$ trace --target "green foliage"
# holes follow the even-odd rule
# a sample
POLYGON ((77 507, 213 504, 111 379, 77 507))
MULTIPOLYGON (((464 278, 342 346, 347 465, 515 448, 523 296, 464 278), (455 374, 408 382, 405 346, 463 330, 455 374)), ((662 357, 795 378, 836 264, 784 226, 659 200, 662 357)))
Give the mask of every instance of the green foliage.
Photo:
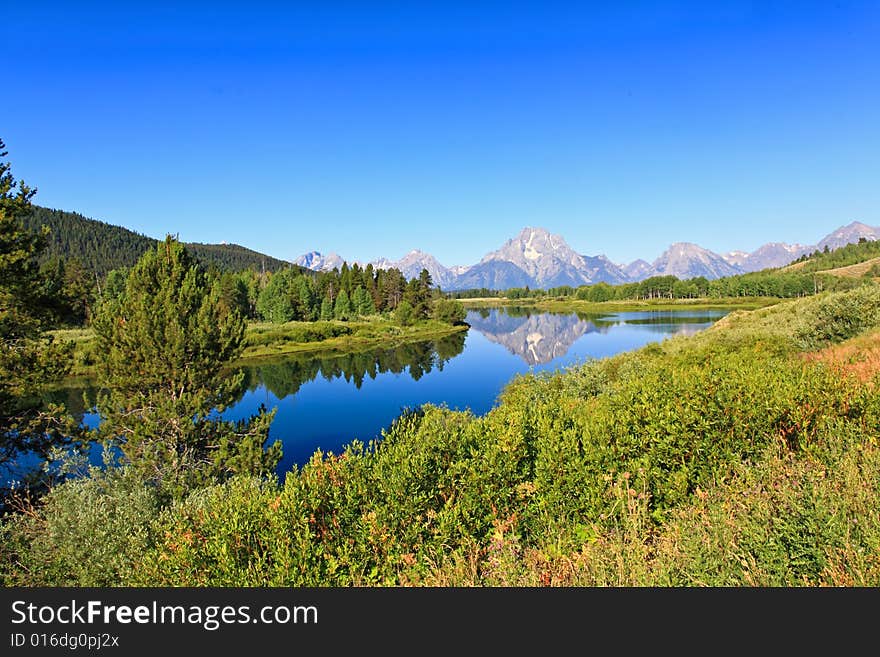
POLYGON ((350 319, 354 313, 350 298, 345 289, 342 289, 336 298, 334 309, 334 317, 335 319, 344 321, 350 319))
MULTIPOLYGON (((133 266, 144 253, 156 247, 157 240, 121 227, 88 218, 76 213, 33 206, 23 219, 26 228, 32 231, 39 231, 44 225, 50 230, 44 258, 77 259, 91 275, 98 274, 101 278, 114 269, 133 266)), ((247 269, 258 271, 275 271, 289 267, 290 264, 237 245, 187 243, 188 249, 198 261, 206 266, 212 265, 223 271, 239 271, 247 269)))
POLYGON ((355 290, 352 299, 353 306, 356 314, 362 317, 369 316, 375 314, 376 310, 374 302, 370 294, 362 287, 358 286, 355 290))
POLYGON ((868 285, 849 292, 832 294, 822 298, 810 308, 810 316, 805 319, 805 323, 797 333, 797 338, 805 348, 815 348, 830 342, 838 342, 854 336, 868 328, 877 324, 880 317, 880 286, 868 285))
POLYGON ((216 277, 214 283, 217 287, 217 297, 220 313, 224 315, 235 313, 242 317, 249 317, 249 292, 246 282, 239 276, 230 272, 223 272, 216 277))
POLYGON ((105 439, 119 443, 128 463, 145 479, 158 482, 164 491, 178 496, 193 487, 239 473, 271 471, 280 456, 280 443, 263 450, 272 416, 263 409, 249 420, 234 423, 211 418, 212 411, 223 409, 235 396, 243 378, 241 373, 229 377, 222 369, 241 352, 245 324, 237 312, 224 312, 219 302, 219 288, 209 284, 208 278, 182 245, 170 237, 144 255, 128 276, 124 293, 118 301, 105 303, 95 321, 101 386, 109 390, 99 396, 97 407, 103 419, 99 430, 105 439))
POLYGON ((596 284, 579 288, 576 294, 577 298, 581 300, 593 302, 604 302, 609 301, 615 298, 614 288, 611 285, 601 282, 596 284))
MULTIPOLYGON (((41 398, 45 383, 60 378, 69 369, 72 344, 58 345, 44 331, 57 308, 47 296, 54 284, 40 272, 39 259, 45 247, 48 231, 32 232, 22 227, 22 219, 28 215, 35 190, 14 179, 9 162, 0 161, 0 467, 5 487, 10 479, 23 479, 25 485, 37 486, 41 479, 40 472, 22 471, 18 463, 21 456, 29 452, 44 459, 56 445, 69 445, 78 432, 72 419, 58 407, 45 405, 41 398)), ((7 155, 0 140, 0 159, 7 155)))
POLYGON ((403 299, 397 307, 395 314, 396 321, 403 326, 408 326, 413 324, 417 319, 415 311, 411 303, 403 299))
POLYGON ((113 586, 132 579, 145 551, 153 544, 152 525, 160 507, 157 492, 130 469, 102 469, 92 468, 88 477, 80 477, 52 489, 38 509, 30 509, 28 513, 10 517, 2 528, 4 558, 0 559, 0 579, 5 585, 58 586, 113 586))
POLYGON ((874 241, 860 238, 858 243, 848 244, 836 249, 823 252, 815 251, 811 254, 803 256, 794 262, 805 262, 798 271, 807 272, 814 272, 852 265, 880 256, 880 241, 874 241))
MULTIPOLYGON (((495 408, 482 417, 429 405, 403 413, 374 444, 353 443, 340 455, 316 453, 305 466, 288 474, 284 485, 251 476, 238 476, 180 497, 160 512, 146 505, 140 554, 113 573, 124 584, 221 586, 432 585, 880 585, 880 521, 875 511, 880 503, 880 393, 830 367, 802 358, 804 336, 815 334, 814 347, 832 344, 878 324, 878 288, 862 287, 730 315, 710 330, 554 373, 518 377, 507 386, 495 408)), ((46 521, 6 523, 3 549, 11 562, 43 564, 16 580, 32 583, 70 582, 62 537, 45 542, 46 521)), ((322 373, 349 368, 366 373, 380 364, 381 355, 368 354, 363 361, 322 363, 322 373)), ((113 546, 124 533, 119 525, 98 543, 113 546)), ((281 388, 300 386, 300 376, 275 382, 281 388)), ((110 508, 126 508, 130 494, 122 492, 110 508)), ((303 364, 302 377, 318 375, 303 364)))
POLYGON ((320 321, 328 321, 332 320, 334 315, 333 308, 333 303, 329 297, 324 297, 321 304, 320 313, 320 321))
POLYGON ((466 310, 461 302, 455 299, 446 299, 442 298, 434 301, 432 313, 433 318, 439 321, 455 325, 463 323, 467 314, 466 310))
POLYGON ((276 323, 282 323, 291 321, 295 318, 296 314, 293 296, 293 282, 297 275, 295 271, 290 269, 284 269, 272 276, 267 285, 260 293, 256 305, 257 312, 263 319, 276 323))

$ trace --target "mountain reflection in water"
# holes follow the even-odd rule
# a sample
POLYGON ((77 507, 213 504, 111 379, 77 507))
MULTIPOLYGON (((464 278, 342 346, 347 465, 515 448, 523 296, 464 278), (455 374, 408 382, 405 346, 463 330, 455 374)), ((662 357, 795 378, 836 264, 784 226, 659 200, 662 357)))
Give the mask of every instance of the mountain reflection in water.
POLYGON ((608 314, 558 313, 536 312, 532 309, 517 307, 503 307, 470 312, 467 322, 490 341, 503 346, 512 354, 519 356, 529 365, 545 364, 565 356, 571 347, 582 337, 589 334, 605 334, 615 327, 625 325, 638 326, 649 332, 666 335, 688 335, 698 332, 718 319, 724 311, 643 311, 608 314))
MULTIPOLYGON (((244 366, 245 376, 237 401, 222 412, 228 420, 242 419, 256 412, 260 405, 277 409, 270 431, 270 439, 283 441, 283 458, 278 468, 279 476, 306 462, 317 449, 338 453, 354 439, 368 441, 379 436, 404 409, 428 403, 484 414, 494 406, 499 394, 513 377, 533 371, 554 371, 595 358, 601 358, 637 348, 672 335, 689 334, 707 327, 724 315, 724 311, 656 311, 620 312, 602 315, 554 314, 517 307, 468 312, 469 330, 438 339, 347 354, 302 354, 257 361, 244 366)), ((86 385, 52 392, 53 401, 62 402, 92 427, 99 421, 90 410, 95 391, 86 385)), ((102 462, 99 450, 91 452, 94 464, 102 462)))

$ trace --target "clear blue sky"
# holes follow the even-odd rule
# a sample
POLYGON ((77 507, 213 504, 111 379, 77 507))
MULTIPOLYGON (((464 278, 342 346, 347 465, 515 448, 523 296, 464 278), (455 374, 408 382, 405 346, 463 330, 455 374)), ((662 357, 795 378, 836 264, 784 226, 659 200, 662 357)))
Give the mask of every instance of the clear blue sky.
POLYGON ((335 251, 350 259, 398 258, 413 247, 429 251, 447 265, 472 263, 527 225, 546 226, 584 254, 604 253, 617 262, 654 258, 672 241, 693 241, 716 251, 754 248, 767 241, 812 242, 852 219, 880 225, 880 2, 851 2, 453 2, 160 3, 4 2, 1 53, 5 68, 0 130, 16 175, 39 187, 38 204, 75 211, 160 238, 169 231, 188 241, 234 242, 289 260, 308 250, 335 251))

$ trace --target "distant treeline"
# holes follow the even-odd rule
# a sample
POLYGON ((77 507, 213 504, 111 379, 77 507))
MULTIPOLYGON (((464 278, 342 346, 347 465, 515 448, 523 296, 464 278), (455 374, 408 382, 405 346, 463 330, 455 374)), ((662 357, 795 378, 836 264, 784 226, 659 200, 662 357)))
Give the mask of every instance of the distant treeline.
POLYGON ((578 287, 564 286, 547 289, 513 288, 506 290, 477 289, 451 292, 449 296, 457 299, 502 297, 512 299, 555 297, 568 297, 594 302, 617 300, 682 299, 696 298, 759 297, 791 298, 809 296, 824 290, 846 290, 860 285, 861 281, 856 278, 845 278, 799 271, 788 273, 777 270, 757 272, 710 280, 700 277, 683 280, 671 275, 651 277, 639 282, 614 285, 602 282, 578 287))
POLYGON ((344 263, 342 268, 320 273, 301 273, 293 268, 260 275, 250 272, 237 275, 224 273, 224 278, 234 283, 232 299, 236 299, 245 316, 280 323, 291 321, 342 320, 393 312, 400 323, 405 325, 428 317, 438 308, 442 311, 450 302, 442 299, 439 290, 434 288, 429 272, 423 269, 419 278, 409 280, 397 269, 376 269, 371 264, 363 268, 356 264, 350 267, 344 263), (249 296, 245 306, 244 299, 246 292, 249 296), (260 286, 259 291, 254 290, 256 284, 260 286))

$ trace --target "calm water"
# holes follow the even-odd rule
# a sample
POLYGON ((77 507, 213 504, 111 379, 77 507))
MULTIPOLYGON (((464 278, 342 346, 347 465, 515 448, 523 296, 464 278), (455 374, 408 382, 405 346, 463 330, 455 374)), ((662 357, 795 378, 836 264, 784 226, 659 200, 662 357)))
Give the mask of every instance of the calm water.
POLYGON ((667 311, 629 312, 600 316, 525 312, 512 308, 467 313, 470 330, 440 340, 349 356, 320 360, 303 357, 269 363, 248 370, 250 388, 239 402, 223 415, 235 420, 253 413, 261 403, 278 410, 269 437, 283 440, 284 456, 278 473, 287 472, 293 463, 303 464, 317 448, 338 453, 354 437, 367 442, 387 427, 403 408, 431 403, 482 414, 491 409, 505 384, 516 375, 532 371, 561 369, 570 365, 631 350, 672 335, 691 334, 707 327, 724 315, 726 311, 667 311))
MULTIPOLYGON (((518 374, 543 370, 556 370, 594 358, 600 358, 646 345, 673 335, 692 334, 715 323, 726 311, 650 311, 592 315, 537 313, 515 308, 469 311, 466 320, 472 327, 466 332, 431 341, 349 355, 320 359, 306 355, 270 361, 246 368, 247 388, 241 399, 223 414, 228 419, 240 419, 255 413, 260 405, 278 409, 270 433, 270 441, 282 439, 284 455, 277 472, 282 476, 292 465, 305 463, 316 449, 339 453, 345 444, 356 438, 366 442, 378 436, 403 409, 430 403, 481 414, 491 409, 505 384, 518 374)), ((55 399, 82 413, 82 389, 61 391, 55 399)), ((94 426, 98 419, 95 415, 84 412, 84 423, 94 426)), ((92 449, 92 461, 101 463, 100 448, 92 449)))

